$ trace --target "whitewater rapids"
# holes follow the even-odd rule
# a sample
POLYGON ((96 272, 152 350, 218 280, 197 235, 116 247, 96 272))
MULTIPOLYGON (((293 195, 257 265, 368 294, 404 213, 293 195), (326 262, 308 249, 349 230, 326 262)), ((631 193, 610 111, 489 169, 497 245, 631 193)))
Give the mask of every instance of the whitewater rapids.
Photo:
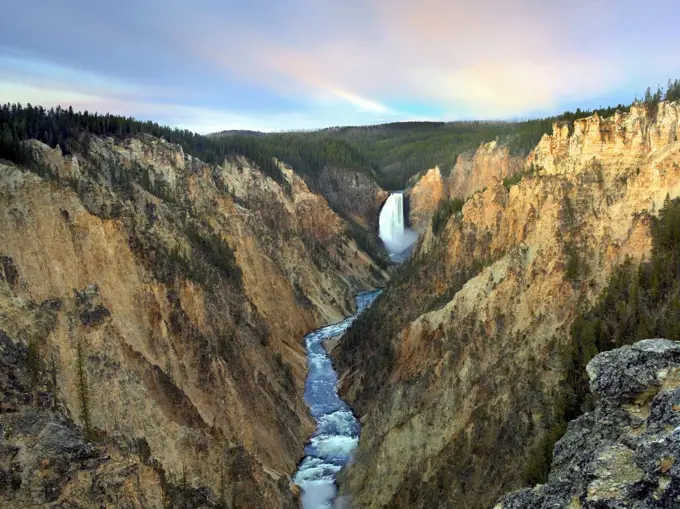
POLYGON ((302 509, 333 509, 337 491, 335 481, 337 473, 351 460, 352 452, 358 445, 360 425, 347 404, 337 395, 337 375, 332 365, 331 360, 323 345, 324 341, 340 334, 346 330, 358 315, 371 304, 380 291, 360 295, 356 297, 357 314, 349 317, 341 322, 314 331, 305 336, 308 365, 308 374, 305 387, 304 399, 316 423, 316 429, 305 448, 305 456, 299 465, 293 481, 302 489, 302 509))

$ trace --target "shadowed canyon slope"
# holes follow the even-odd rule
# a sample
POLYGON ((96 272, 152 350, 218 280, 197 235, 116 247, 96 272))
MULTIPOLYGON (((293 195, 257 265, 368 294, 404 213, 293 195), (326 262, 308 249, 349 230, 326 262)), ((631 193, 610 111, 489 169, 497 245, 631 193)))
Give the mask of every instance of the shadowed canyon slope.
MULTIPOLYGON (((523 474, 532 451, 542 442, 553 420, 565 369, 559 352, 569 343, 569 327, 579 312, 590 307, 603 288, 611 271, 629 256, 637 262, 651 249, 650 216, 658 211, 667 195, 680 195, 679 105, 663 102, 658 105, 633 104, 629 113, 618 113, 610 118, 591 117, 553 126, 553 134, 545 136, 523 164, 520 183, 498 181, 518 166, 506 153, 493 156, 494 178, 488 181, 477 172, 468 182, 464 172, 452 173, 452 196, 469 196, 461 211, 454 211, 437 233, 427 227, 412 258, 401 268, 371 309, 356 321, 334 353, 341 378, 341 393, 356 410, 364 425, 355 461, 345 474, 341 489, 351 496, 355 507, 373 508, 488 508, 503 494, 524 484, 523 474)), ((482 147, 472 161, 479 161, 486 148, 482 147)))
POLYGON ((85 135, 77 142, 80 149, 67 156, 36 141, 25 142, 33 156, 32 170, 0 160, 0 362, 14 367, 8 379, 1 379, 6 400, 1 402, 5 441, 0 452, 0 465, 10 487, 0 493, 3 507, 23 507, 51 502, 82 507, 213 507, 220 499, 232 507, 296 507, 289 480, 314 425, 301 398, 306 371, 303 335, 319 325, 335 321, 353 312, 353 294, 380 286, 387 277, 347 234, 347 224, 288 167, 282 185, 261 173, 245 158, 227 159, 220 165, 207 165, 165 141, 144 135, 122 141, 85 135), (81 429, 98 440, 85 445, 81 429))
POLYGON ((320 192, 328 201, 330 206, 344 217, 352 218, 365 226, 370 227, 373 231, 377 231, 379 210, 381 204, 387 198, 388 193, 384 191, 372 180, 362 173, 353 172, 342 169, 326 167, 320 174, 318 178, 318 187, 320 192))

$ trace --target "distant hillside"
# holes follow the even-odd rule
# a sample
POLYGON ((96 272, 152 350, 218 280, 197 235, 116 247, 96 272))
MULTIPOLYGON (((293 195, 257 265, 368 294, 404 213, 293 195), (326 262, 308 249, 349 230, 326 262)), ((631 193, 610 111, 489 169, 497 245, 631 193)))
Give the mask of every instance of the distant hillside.
MULTIPOLYGON (((526 156, 543 135, 551 132, 553 122, 561 120, 570 122, 577 118, 590 115, 596 111, 578 111, 557 116, 518 122, 492 121, 422 122, 405 122, 366 126, 332 127, 316 131, 303 131, 280 133, 262 133, 250 131, 224 131, 214 136, 236 136, 250 138, 250 143, 256 143, 263 154, 270 154, 291 165, 304 176, 312 188, 322 170, 330 166, 361 172, 373 179, 384 189, 404 189, 412 176, 438 165, 445 176, 453 167, 458 156, 467 151, 476 149, 482 143, 497 140, 508 147, 512 155, 526 156)), ((617 110, 628 111, 630 106, 618 106, 596 110, 601 116, 610 116, 617 110)))
POLYGON ((263 136, 267 134, 259 131, 245 130, 226 130, 222 131, 208 135, 209 136, 223 136, 221 135, 228 136, 247 136, 258 137, 263 136))
MULTIPOLYGON (((405 122, 366 126, 331 127, 322 130, 264 134, 254 133, 263 148, 314 179, 326 165, 343 167, 365 173, 372 178, 384 189, 404 189, 410 178, 437 165, 445 178, 453 167, 459 155, 478 148, 482 143, 496 140, 507 147, 511 156, 526 156, 536 145, 543 135, 552 133, 552 124, 557 121, 567 122, 571 125, 578 118, 586 117, 596 113, 602 117, 611 117, 617 110, 628 113, 631 104, 589 110, 568 111, 555 116, 516 122, 502 121, 405 122), (330 144, 334 150, 328 150, 330 144)), ((680 98, 680 81, 669 81, 665 94, 660 88, 655 93, 648 89, 644 95, 644 103, 656 104, 663 98, 672 102, 680 98)))

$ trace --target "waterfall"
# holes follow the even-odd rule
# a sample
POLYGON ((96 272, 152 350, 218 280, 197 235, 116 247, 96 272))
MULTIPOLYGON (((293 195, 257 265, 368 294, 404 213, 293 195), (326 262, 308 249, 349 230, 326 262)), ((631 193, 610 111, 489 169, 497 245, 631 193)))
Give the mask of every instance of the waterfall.
POLYGON ((404 206, 404 192, 396 192, 391 194, 386 201, 380 213, 379 220, 379 234, 392 258, 396 261, 402 261, 409 255, 409 249, 414 243, 417 238, 417 234, 412 230, 405 227, 404 206))
POLYGON ((380 214, 379 221, 379 229, 380 237, 386 242, 390 242, 394 239, 402 235, 404 231, 403 197, 403 193, 393 193, 387 199, 380 214))

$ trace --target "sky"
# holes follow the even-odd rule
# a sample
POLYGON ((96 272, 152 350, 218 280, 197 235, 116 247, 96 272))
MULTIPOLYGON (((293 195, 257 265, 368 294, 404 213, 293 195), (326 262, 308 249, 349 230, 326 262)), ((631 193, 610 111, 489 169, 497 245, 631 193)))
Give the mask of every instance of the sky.
POLYGON ((0 101, 48 106, 71 106, 75 109, 120 114, 205 133, 229 129, 276 131, 414 120, 508 119, 527 118, 630 101, 646 89, 680 77, 680 30, 676 29, 680 6, 677 0, 367 0, 125 0, 114 2, 91 0, 5 0, 0 19, 0 101))

